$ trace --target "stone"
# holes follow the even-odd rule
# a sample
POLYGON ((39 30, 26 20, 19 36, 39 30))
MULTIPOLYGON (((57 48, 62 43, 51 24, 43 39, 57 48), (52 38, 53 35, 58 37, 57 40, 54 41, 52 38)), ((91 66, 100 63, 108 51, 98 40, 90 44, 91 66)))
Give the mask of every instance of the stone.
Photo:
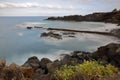
POLYGON ((57 69, 62 65, 60 61, 54 61, 56 62, 48 63, 47 65, 48 73, 54 73, 56 69, 57 69))
POLYGON ((54 33, 50 31, 50 32, 47 33, 45 32, 41 34, 41 37, 51 37, 57 39, 62 39, 62 35, 55 33, 54 33))
POLYGON ((34 27, 29 27, 28 25, 27 29, 32 29, 34 27))
POLYGON ((107 64, 107 63, 110 63, 113 64, 114 66, 120 67, 120 53, 119 54, 120 44, 116 44, 116 43, 111 43, 105 46, 99 47, 98 50, 96 52, 94 52, 92 56, 94 59, 96 59, 96 60, 101 60, 102 58, 103 62, 105 62, 105 63, 102 64, 107 64), (106 62, 108 62, 106 63, 106 62), (105 57, 105 58, 104 58, 105 57))
POLYGON ((46 58, 42 58, 40 62, 40 67, 44 69, 46 68, 47 63, 51 63, 52 61, 50 59, 46 58))
POLYGON ((21 66, 26 67, 30 67, 34 69, 36 69, 40 67, 40 63, 39 59, 35 56, 31 57, 21 66))

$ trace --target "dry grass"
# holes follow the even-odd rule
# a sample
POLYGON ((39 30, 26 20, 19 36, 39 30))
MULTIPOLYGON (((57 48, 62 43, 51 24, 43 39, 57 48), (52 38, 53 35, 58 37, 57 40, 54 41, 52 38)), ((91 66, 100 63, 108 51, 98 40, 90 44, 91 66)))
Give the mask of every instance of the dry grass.
POLYGON ((16 65, 18 64, 13 63, 8 66, 6 65, 6 61, 4 60, 0 60, 0 80, 33 80, 31 79, 32 77, 34 72, 33 69, 27 67, 23 67, 16 65))

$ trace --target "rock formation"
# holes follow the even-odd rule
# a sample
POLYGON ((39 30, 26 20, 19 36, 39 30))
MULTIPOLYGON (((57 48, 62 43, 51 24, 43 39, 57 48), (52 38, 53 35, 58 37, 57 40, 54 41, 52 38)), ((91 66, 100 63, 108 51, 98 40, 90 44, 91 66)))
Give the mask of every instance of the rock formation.
POLYGON ((47 33, 45 32, 41 34, 41 37, 51 37, 57 39, 62 39, 62 35, 55 33, 50 31, 50 32, 47 33))
POLYGON ((113 10, 112 12, 101 12, 90 14, 84 16, 80 15, 73 15, 61 17, 50 17, 46 20, 58 20, 71 21, 90 21, 99 22, 112 23, 118 23, 116 24, 120 25, 120 10, 115 10, 117 9, 113 10))
POLYGON ((105 46, 99 47, 98 50, 92 53, 88 52, 78 51, 74 51, 70 54, 65 54, 63 58, 60 60, 51 61, 51 60, 47 58, 43 58, 40 60, 36 57, 34 56, 30 58, 21 66, 19 66, 13 63, 11 65, 7 66, 4 60, 1 60, 0 63, 0 80, 54 80, 52 79, 51 78, 55 71, 61 67, 63 65, 75 65, 79 63, 80 64, 84 62, 84 60, 96 60, 100 62, 100 64, 104 65, 109 64, 111 64, 118 67, 120 70, 120 44, 112 43, 110 44, 109 44, 105 46))

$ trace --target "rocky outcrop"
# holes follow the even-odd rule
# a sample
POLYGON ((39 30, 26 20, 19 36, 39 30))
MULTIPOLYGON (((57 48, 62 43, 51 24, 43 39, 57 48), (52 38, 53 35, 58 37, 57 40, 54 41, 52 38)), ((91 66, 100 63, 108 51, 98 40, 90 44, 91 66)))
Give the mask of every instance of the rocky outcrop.
POLYGON ((47 58, 42 58, 40 62, 40 67, 42 68, 46 68, 47 64, 53 62, 47 58))
POLYGON ((73 51, 72 53, 68 54, 64 54, 62 59, 60 60, 58 60, 52 61, 47 58, 43 58, 39 61, 38 58, 34 57, 29 58, 27 62, 27 64, 31 64, 31 60, 33 62, 36 62, 37 65, 39 63, 39 67, 36 69, 32 78, 32 80, 51 80, 52 74, 63 65, 75 65, 79 63, 80 64, 81 64, 85 61, 83 60, 98 60, 101 64, 105 65, 107 64, 111 64, 118 67, 119 69, 120 67, 120 44, 112 43, 110 44, 109 44, 105 46, 99 47, 98 50, 92 53, 88 52, 78 51, 73 51), (36 61, 33 61, 34 60, 36 61))
POLYGON ((79 63, 80 64, 81 64, 85 61, 83 60, 98 60, 101 64, 105 65, 107 64, 111 64, 118 67, 119 69, 120 67, 120 44, 112 43, 110 44, 109 44, 105 46, 99 47, 98 50, 92 53, 88 52, 78 51, 74 51, 69 54, 64 54, 63 58, 60 59, 62 60, 58 60, 52 61, 51 60, 47 58, 42 58, 40 61, 38 58, 34 56, 29 58, 22 66, 19 66, 14 63, 10 64, 12 65, 7 66, 4 60, 1 60, 0 63, 0 80, 52 80, 54 79, 51 79, 52 75, 57 70, 55 69, 59 69, 62 65, 75 65, 79 63))
POLYGON ((117 23, 119 26, 120 22, 120 10, 114 10, 111 12, 104 12, 89 14, 84 16, 80 15, 73 15, 61 17, 50 17, 46 20, 58 20, 71 21, 91 21, 100 22, 113 23, 117 23))
POLYGON ((34 71, 34 73, 32 77, 32 80, 51 80, 51 77, 54 72, 63 65, 67 64, 68 65, 76 65, 77 63, 81 63, 79 64, 83 63, 84 59, 89 60, 90 60, 89 53, 87 52, 76 51, 72 52, 70 55, 66 55, 66 53, 63 58, 60 60, 58 60, 52 61, 47 58, 43 58, 40 60, 36 57, 34 56, 28 59, 22 66, 25 67, 29 67, 33 69, 34 71))
POLYGON ((51 37, 57 39, 62 39, 62 35, 55 33, 54 33, 50 31, 50 32, 47 33, 45 32, 41 34, 41 37, 51 37))
POLYGON ((109 63, 116 66, 120 68, 120 44, 112 43, 110 44, 109 44, 105 46, 99 47, 97 51, 92 54, 93 59, 99 60, 103 63, 101 64, 108 64, 109 63))
POLYGON ((29 27, 28 25, 27 29, 32 29, 34 27, 29 27))
POLYGON ((91 60, 93 59, 89 56, 92 55, 88 52, 79 51, 76 51, 72 52, 70 55, 66 54, 68 55, 64 55, 63 59, 61 59, 61 64, 63 65, 67 64, 68 65, 74 65, 78 63, 81 64, 85 61, 83 60, 91 60))
POLYGON ((34 56, 32 57, 31 57, 21 66, 26 67, 30 67, 34 69, 36 69, 40 67, 40 62, 38 58, 34 56))

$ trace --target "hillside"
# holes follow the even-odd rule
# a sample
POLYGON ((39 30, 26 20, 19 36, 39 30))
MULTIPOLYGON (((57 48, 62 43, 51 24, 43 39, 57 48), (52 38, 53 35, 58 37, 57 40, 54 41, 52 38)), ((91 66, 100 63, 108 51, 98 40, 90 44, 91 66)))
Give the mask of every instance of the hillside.
POLYGON ((113 11, 109 12, 99 12, 91 14, 89 14, 84 16, 80 15, 74 15, 59 17, 50 17, 47 19, 45 20, 58 20, 71 21, 90 21, 99 22, 112 23, 118 23, 116 24, 120 25, 120 10, 114 9, 113 11))

